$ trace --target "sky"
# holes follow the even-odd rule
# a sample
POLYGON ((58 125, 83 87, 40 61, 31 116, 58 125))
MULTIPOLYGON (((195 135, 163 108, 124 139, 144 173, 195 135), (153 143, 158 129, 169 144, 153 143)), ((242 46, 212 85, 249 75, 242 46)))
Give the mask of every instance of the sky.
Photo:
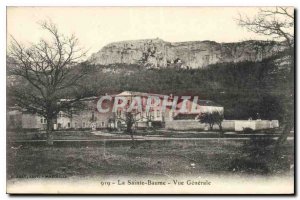
POLYGON ((251 7, 154 7, 7 7, 7 36, 8 43, 12 35, 17 40, 23 43, 35 43, 42 37, 47 37, 46 32, 42 30, 38 22, 46 20, 50 20, 57 25, 59 31, 67 36, 74 33, 79 40, 81 46, 88 50, 88 55, 97 52, 104 46, 112 42, 128 40, 159 38, 169 42, 194 41, 210 40, 218 42, 237 42, 252 39, 265 40, 270 38, 252 33, 243 28, 238 26, 236 19, 240 14, 252 17, 257 14, 259 8, 251 7))

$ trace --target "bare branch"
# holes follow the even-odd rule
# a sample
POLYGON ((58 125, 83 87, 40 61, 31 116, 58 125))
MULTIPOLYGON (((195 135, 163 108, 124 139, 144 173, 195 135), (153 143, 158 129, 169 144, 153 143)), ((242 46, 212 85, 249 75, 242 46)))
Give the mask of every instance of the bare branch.
POLYGON ((283 40, 286 42, 288 48, 293 48, 294 44, 293 45, 294 39, 294 31, 293 33, 294 25, 294 16, 287 8, 283 7, 277 7, 274 9, 260 9, 260 12, 252 20, 247 16, 243 16, 239 14, 238 24, 242 27, 245 27, 248 31, 256 33, 262 35, 273 37, 274 39, 283 40))

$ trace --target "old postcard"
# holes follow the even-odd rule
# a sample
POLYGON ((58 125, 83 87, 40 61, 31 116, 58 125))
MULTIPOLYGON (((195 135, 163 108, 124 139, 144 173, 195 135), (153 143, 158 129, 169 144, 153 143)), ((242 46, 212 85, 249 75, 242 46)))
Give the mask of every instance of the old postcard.
POLYGON ((7 193, 12 194, 294 194, 294 173, 295 169, 294 154, 295 145, 294 136, 294 7, 7 7, 7 54, 6 58, 7 104, 6 116, 7 140, 7 193))

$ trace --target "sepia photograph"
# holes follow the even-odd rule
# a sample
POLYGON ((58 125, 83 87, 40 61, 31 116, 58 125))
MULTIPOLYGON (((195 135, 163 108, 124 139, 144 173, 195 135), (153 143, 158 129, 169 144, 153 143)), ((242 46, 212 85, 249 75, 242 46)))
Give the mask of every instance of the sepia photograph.
POLYGON ((295 32, 295 8, 287 6, 259 7, 73 7, 37 7, 7 6, 6 12, 6 193, 11 194, 267 194, 295 195, 295 118, 295 32))

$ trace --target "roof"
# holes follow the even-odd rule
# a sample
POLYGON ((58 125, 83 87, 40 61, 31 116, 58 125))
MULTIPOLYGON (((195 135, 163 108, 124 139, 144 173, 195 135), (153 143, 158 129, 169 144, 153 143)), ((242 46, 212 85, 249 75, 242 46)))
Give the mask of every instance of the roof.
MULTIPOLYGON (((174 97, 172 96, 160 94, 150 93, 141 92, 129 91, 124 91, 120 93, 115 95, 109 95, 113 97, 114 97, 118 96, 123 97, 129 96, 127 97, 136 96, 144 97, 149 96, 156 96, 161 98, 168 97, 171 99, 174 97)), ((203 106, 224 107, 223 106, 218 104, 213 101, 209 100, 198 100, 198 105, 203 106)), ((86 97, 82 99, 79 100, 81 101, 90 101, 99 99, 99 97, 93 96, 89 97, 86 97)), ((62 99, 59 101, 70 101, 73 99, 62 99)), ((182 103, 183 100, 181 99, 179 99, 177 103, 178 104, 182 103)), ((187 100, 191 102, 193 101, 191 100, 187 100)))
POLYGON ((210 100, 198 100, 198 104, 201 106, 209 106, 220 107, 224 107, 210 100))
MULTIPOLYGON (((79 99, 77 100, 79 101, 89 101, 98 99, 98 97, 94 96, 89 96, 91 97, 87 97, 79 99)), ((61 102, 67 102, 75 100, 76 99, 70 99, 72 98, 68 99, 62 99, 58 100, 61 102)))
POLYGON ((86 97, 79 100, 83 101, 86 101, 99 99, 99 97, 93 96, 89 97, 86 97))
POLYGON ((174 120, 183 120, 194 119, 192 120, 196 119, 196 117, 200 114, 185 113, 180 113, 174 117, 174 120))
POLYGON ((23 109, 19 106, 17 105, 14 106, 11 106, 7 107, 7 111, 21 110, 23 109))
POLYGON ((150 93, 136 92, 130 91, 124 91, 121 93, 114 96, 155 96, 164 97, 169 95, 156 94, 152 93, 150 93))

